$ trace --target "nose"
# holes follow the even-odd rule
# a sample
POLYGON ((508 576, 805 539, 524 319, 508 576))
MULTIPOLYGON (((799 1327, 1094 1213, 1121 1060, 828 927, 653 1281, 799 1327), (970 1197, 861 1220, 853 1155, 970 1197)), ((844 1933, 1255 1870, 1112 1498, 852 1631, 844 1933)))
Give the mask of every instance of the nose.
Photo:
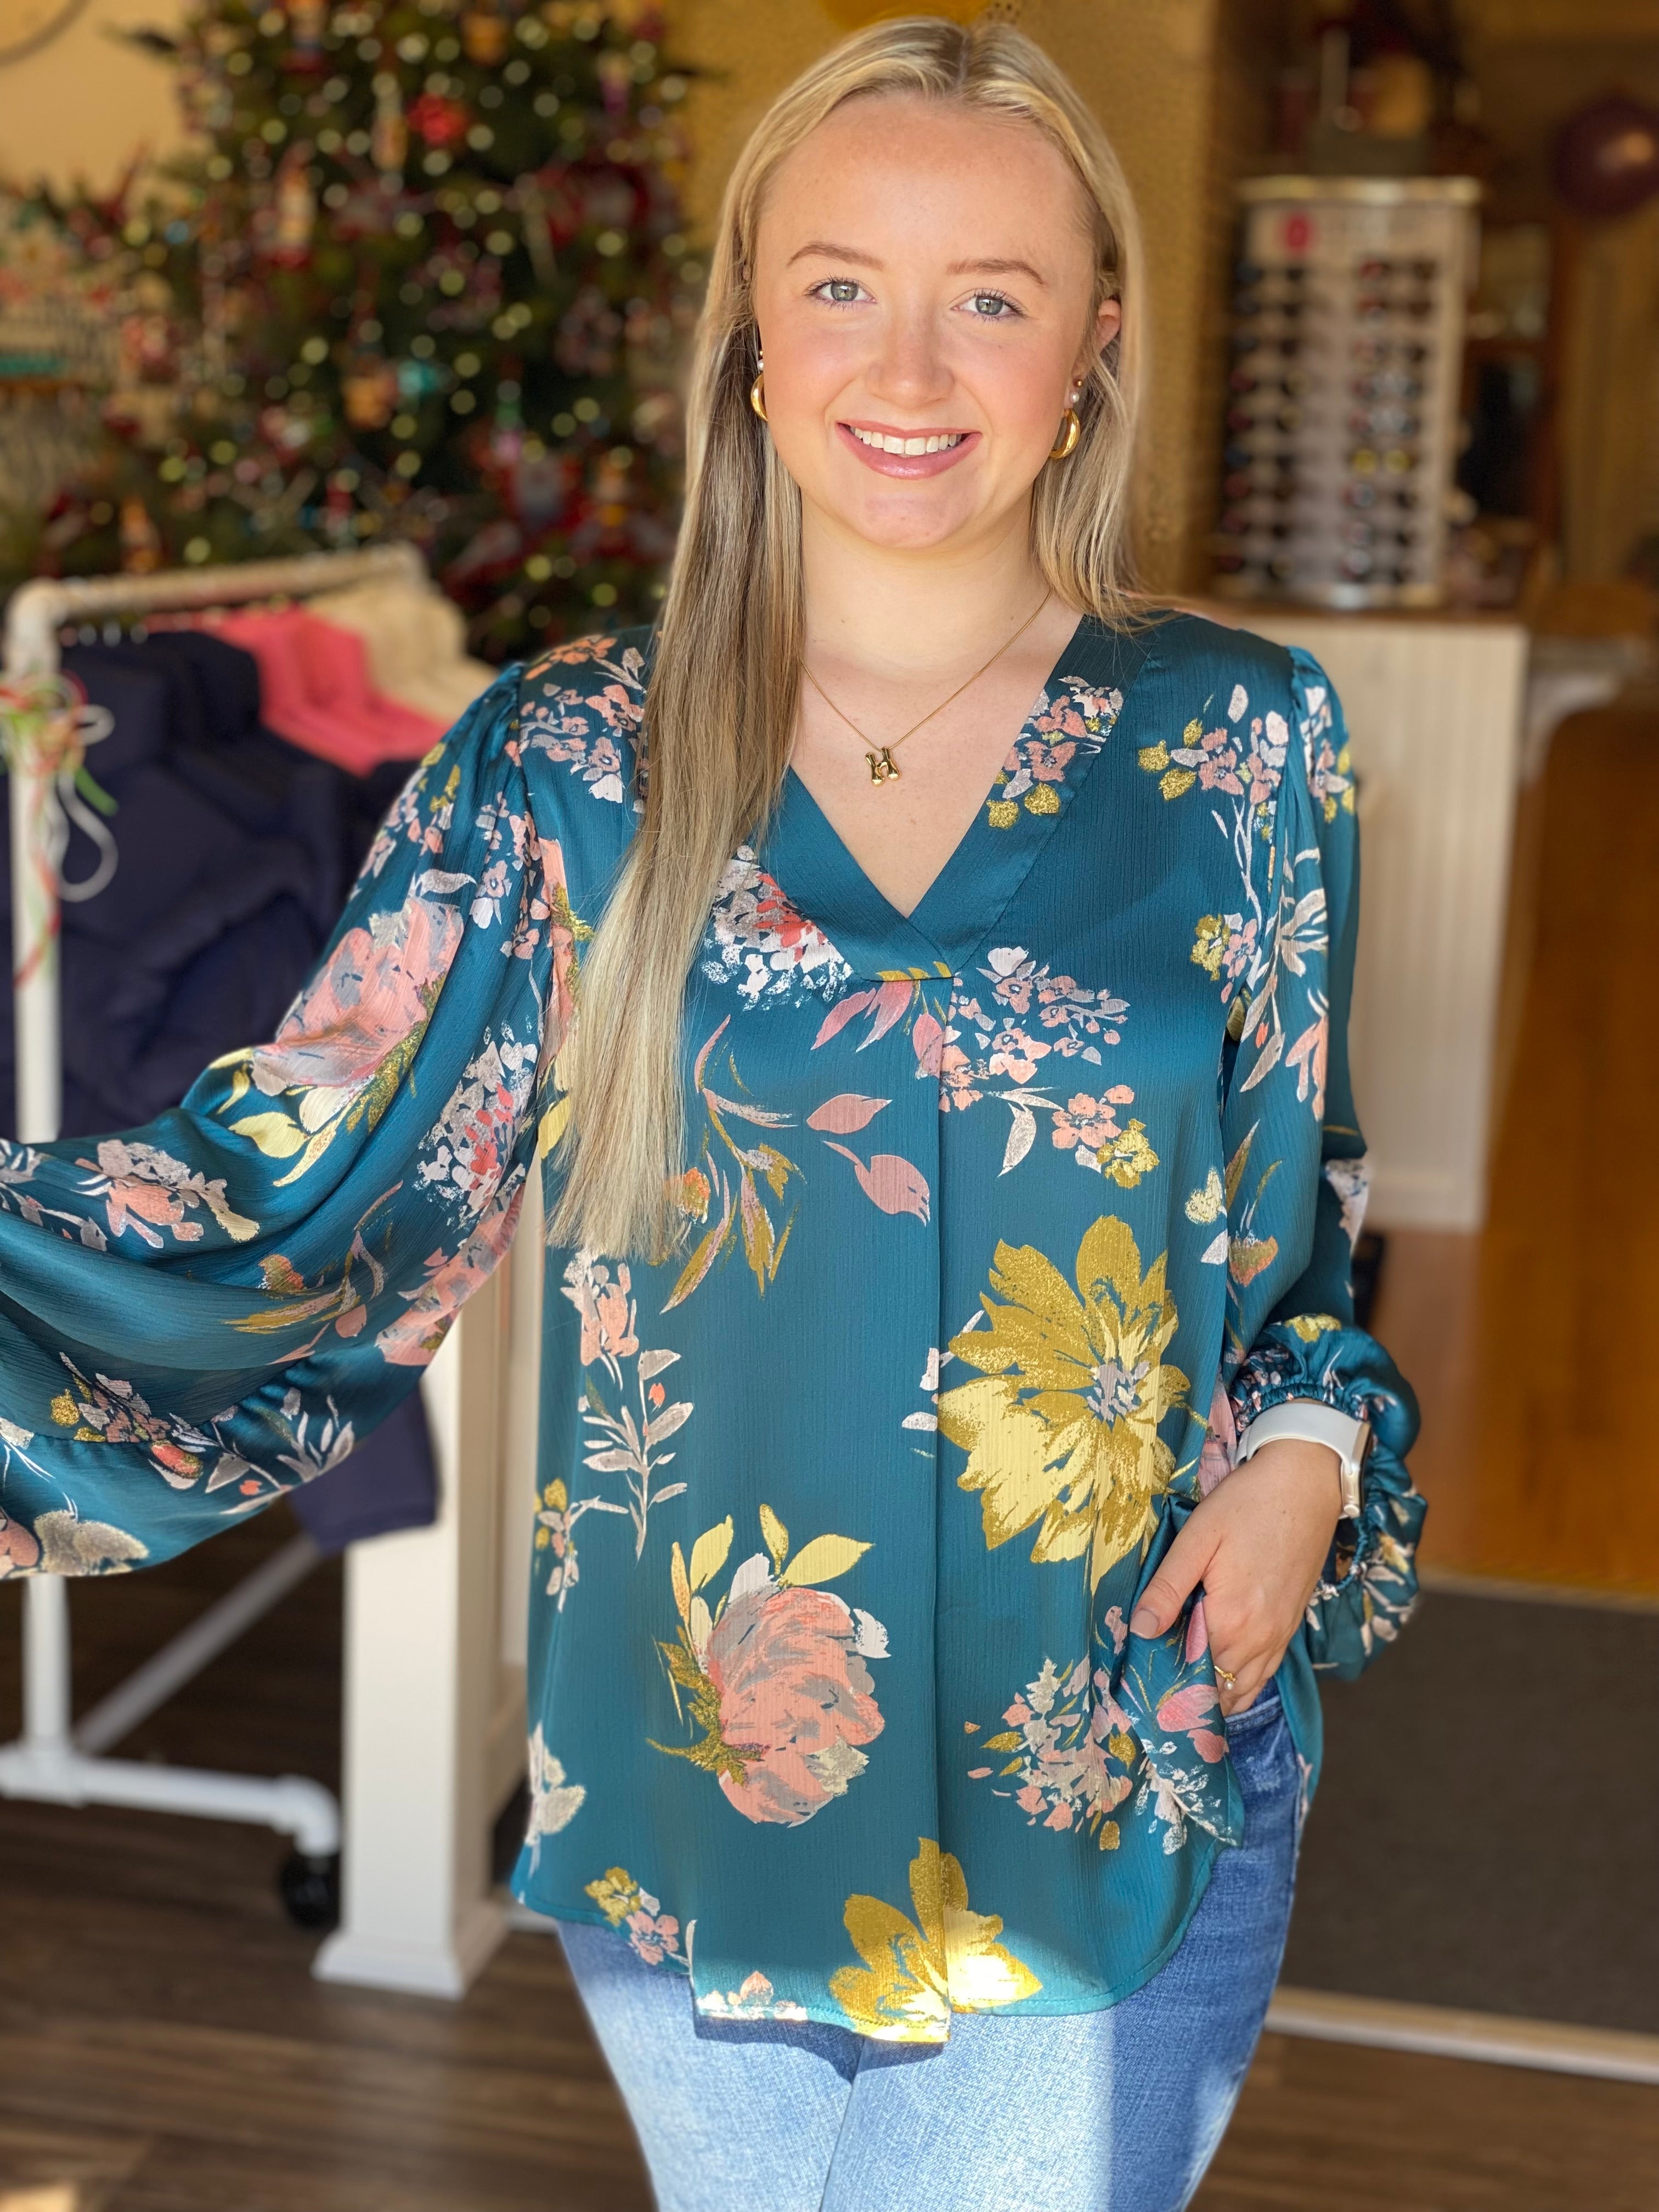
POLYGON ((866 371, 866 383, 872 395, 898 407, 914 409, 936 404, 948 393, 953 382, 933 313, 921 307, 901 307, 884 320, 878 349, 866 371))

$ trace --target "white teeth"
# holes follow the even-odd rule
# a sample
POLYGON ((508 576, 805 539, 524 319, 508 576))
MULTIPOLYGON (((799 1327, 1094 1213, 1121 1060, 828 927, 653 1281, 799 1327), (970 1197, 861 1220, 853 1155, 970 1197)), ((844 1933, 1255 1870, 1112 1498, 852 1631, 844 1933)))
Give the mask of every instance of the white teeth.
POLYGON ((915 456, 952 449, 962 442, 963 434, 934 434, 905 438, 855 428, 852 433, 860 441, 874 449, 904 456, 915 456))

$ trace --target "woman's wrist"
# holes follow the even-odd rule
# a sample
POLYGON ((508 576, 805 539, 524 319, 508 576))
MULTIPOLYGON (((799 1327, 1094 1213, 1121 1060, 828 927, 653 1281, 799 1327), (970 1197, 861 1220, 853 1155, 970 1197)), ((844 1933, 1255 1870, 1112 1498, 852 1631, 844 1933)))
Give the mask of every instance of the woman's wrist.
POLYGON ((1345 1506, 1341 1454, 1329 1445, 1299 1437, 1282 1437, 1263 1442, 1251 1457, 1235 1471, 1234 1480, 1252 1473, 1273 1483, 1291 1486, 1298 1495, 1329 1507, 1334 1530, 1345 1506))

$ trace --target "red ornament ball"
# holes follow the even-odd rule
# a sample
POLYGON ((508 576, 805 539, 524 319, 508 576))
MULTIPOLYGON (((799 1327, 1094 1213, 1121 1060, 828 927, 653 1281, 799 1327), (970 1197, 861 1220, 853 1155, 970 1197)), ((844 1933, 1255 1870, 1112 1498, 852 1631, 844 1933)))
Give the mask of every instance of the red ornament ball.
POLYGON ((1626 215, 1659 191, 1659 110, 1624 94, 1613 94, 1593 101, 1568 120, 1557 138, 1554 164, 1556 185, 1562 197, 1577 213, 1597 218, 1626 215))

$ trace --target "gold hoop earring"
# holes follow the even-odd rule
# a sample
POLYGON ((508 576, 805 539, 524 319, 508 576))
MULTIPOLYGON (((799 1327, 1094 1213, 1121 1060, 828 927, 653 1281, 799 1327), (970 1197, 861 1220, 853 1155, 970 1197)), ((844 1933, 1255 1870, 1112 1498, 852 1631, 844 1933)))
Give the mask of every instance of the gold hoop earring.
POLYGON ((1070 457, 1079 443, 1081 428, 1079 417, 1075 409, 1068 407, 1062 419, 1065 426, 1060 440, 1051 450, 1048 458, 1052 460, 1062 460, 1070 457))
POLYGON ((757 374, 750 388, 749 395, 750 404, 757 416, 765 423, 769 420, 764 405, 763 370, 757 374))

